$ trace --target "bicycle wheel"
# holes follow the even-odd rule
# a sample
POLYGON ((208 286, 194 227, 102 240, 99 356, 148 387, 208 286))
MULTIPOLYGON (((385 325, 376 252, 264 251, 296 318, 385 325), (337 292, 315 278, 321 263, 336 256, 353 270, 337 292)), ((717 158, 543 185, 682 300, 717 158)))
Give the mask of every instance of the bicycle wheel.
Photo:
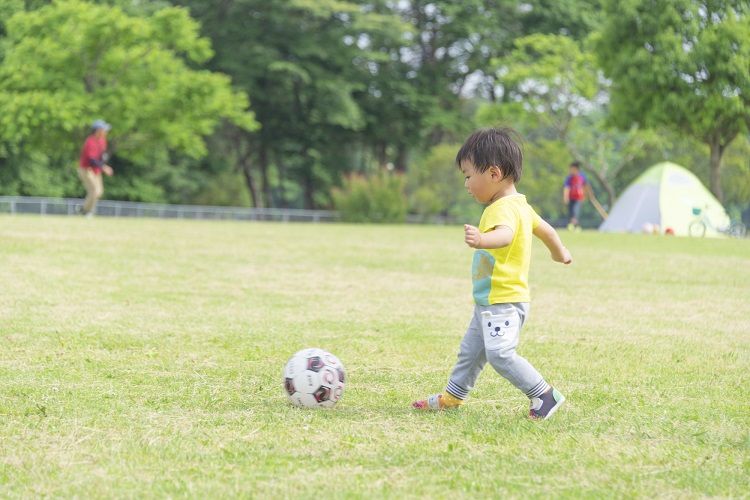
POLYGON ((689 229, 689 235, 692 237, 704 237, 706 230, 706 224, 702 221, 695 221, 690 224, 689 229))
POLYGON ((730 236, 737 238, 744 238, 747 232, 745 224, 739 221, 734 221, 736 222, 731 223, 729 228, 729 232, 730 236))

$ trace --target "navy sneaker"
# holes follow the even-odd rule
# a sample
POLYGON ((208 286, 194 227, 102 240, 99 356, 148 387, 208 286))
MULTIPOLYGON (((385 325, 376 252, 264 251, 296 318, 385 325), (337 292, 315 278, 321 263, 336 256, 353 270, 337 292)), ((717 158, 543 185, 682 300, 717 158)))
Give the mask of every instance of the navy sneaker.
POLYGON ((547 419, 556 412, 566 399, 558 390, 551 388, 551 389, 537 398, 531 398, 530 409, 530 418, 535 419, 547 419))

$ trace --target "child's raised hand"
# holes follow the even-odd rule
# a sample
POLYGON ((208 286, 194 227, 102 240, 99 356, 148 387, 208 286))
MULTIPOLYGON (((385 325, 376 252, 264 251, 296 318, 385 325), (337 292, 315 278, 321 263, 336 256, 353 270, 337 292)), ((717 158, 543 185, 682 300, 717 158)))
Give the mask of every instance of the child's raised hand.
POLYGON ((468 246, 474 248, 478 248, 481 242, 481 234, 477 227, 467 224, 464 225, 465 235, 465 241, 468 246))

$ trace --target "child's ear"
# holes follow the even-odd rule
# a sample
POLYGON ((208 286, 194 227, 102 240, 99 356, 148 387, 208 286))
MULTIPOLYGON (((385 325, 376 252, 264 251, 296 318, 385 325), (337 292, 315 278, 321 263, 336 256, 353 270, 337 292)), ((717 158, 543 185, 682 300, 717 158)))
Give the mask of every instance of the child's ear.
POLYGON ((502 179, 502 174, 498 166, 492 166, 489 168, 491 176, 494 181, 494 179, 498 180, 502 179))

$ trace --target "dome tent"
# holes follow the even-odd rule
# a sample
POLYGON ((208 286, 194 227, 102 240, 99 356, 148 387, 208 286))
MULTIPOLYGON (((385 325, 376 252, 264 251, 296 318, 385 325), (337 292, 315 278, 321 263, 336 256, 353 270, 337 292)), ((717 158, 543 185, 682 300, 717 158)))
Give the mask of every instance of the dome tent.
POLYGON ((664 162, 652 166, 632 182, 617 200, 610 211, 609 216, 599 227, 600 232, 623 232, 640 233, 647 224, 658 225, 662 232, 671 228, 675 235, 688 236, 690 224, 698 217, 695 212, 699 210, 704 212, 710 223, 705 235, 715 237, 721 235, 715 228, 726 228, 729 224, 730 220, 724 208, 721 204, 693 173, 678 165, 668 162, 664 162))

